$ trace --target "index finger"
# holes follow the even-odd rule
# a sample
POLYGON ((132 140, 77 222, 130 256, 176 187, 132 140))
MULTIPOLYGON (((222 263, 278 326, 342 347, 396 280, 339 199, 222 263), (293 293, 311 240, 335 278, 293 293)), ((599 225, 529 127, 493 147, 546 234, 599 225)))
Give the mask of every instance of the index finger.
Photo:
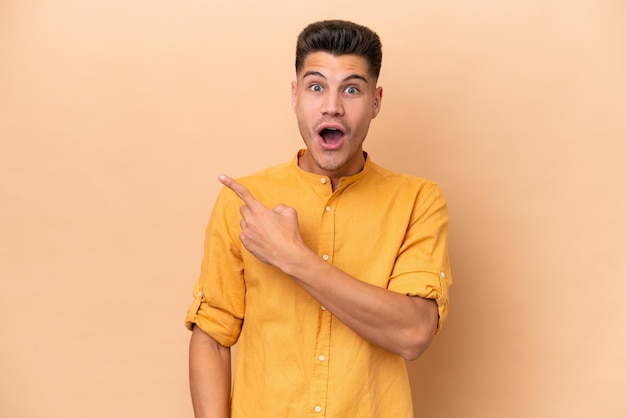
POLYGON ((259 203, 254 196, 250 193, 248 189, 234 179, 222 174, 218 175, 218 179, 222 184, 230 189, 248 206, 253 205, 259 203))

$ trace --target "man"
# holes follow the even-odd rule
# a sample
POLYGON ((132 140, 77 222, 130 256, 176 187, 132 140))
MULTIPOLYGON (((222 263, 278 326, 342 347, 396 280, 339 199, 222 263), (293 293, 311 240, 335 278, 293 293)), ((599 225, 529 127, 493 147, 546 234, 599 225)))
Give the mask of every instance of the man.
POLYGON ((223 175, 218 178, 226 186, 218 197, 207 228, 204 259, 185 324, 193 331, 190 344, 190 386, 196 417, 413 417, 405 359, 414 360, 428 347, 447 314, 447 288, 451 283, 447 253, 447 212, 445 199, 436 185, 424 179, 394 173, 376 165, 362 149, 371 120, 380 113, 383 89, 376 85, 383 56, 379 37, 366 27, 343 21, 322 21, 307 26, 298 37, 296 56, 296 80, 292 84, 292 104, 306 148, 291 161, 237 181, 223 175), (239 341, 231 403, 230 347, 239 341))

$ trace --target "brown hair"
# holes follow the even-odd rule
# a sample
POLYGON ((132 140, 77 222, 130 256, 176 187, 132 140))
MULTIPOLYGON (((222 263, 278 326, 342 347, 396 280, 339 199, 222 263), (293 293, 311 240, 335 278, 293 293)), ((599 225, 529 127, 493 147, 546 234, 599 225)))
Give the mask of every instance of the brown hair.
POLYGON ((382 46, 379 36, 369 28, 352 22, 340 20, 327 20, 313 23, 307 26, 299 35, 297 40, 295 65, 297 74, 300 71, 308 54, 321 51, 337 56, 351 54, 363 57, 367 61, 370 74, 378 79, 382 62, 382 46))

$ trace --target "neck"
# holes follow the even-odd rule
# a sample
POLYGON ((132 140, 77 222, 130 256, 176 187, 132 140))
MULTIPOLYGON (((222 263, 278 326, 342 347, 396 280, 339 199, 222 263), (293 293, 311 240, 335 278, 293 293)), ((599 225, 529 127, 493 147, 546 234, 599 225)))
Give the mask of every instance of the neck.
POLYGON ((306 150, 298 157, 298 166, 303 170, 307 172, 328 177, 331 181, 332 190, 335 191, 339 186, 341 178, 354 175, 362 171, 364 167, 367 158, 367 154, 362 150, 359 152, 357 157, 352 159, 342 166, 332 170, 325 168, 316 162, 308 150, 306 150))

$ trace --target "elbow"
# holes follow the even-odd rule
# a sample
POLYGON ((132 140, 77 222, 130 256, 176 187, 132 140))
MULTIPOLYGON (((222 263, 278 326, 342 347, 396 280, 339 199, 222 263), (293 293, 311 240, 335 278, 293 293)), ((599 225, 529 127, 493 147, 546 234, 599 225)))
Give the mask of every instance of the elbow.
POLYGON ((403 347, 398 354, 408 361, 413 361, 418 359, 426 350, 431 344, 437 329, 438 321, 438 314, 435 310, 432 315, 426 316, 423 320, 413 324, 413 325, 405 330, 404 337, 402 341, 401 347, 403 347))
POLYGON ((418 310, 415 315, 421 319, 407 326, 404 333, 401 346, 402 348, 398 354, 408 361, 413 361, 419 358, 431 344, 437 329, 439 318, 438 308, 436 302, 430 299, 424 299, 417 297, 409 299, 416 303, 418 310))
POLYGON ((418 332, 413 332, 407 339, 406 343, 403 348, 398 354, 406 360, 411 361, 417 360, 426 350, 430 345, 434 336, 434 330, 429 329, 418 332))

